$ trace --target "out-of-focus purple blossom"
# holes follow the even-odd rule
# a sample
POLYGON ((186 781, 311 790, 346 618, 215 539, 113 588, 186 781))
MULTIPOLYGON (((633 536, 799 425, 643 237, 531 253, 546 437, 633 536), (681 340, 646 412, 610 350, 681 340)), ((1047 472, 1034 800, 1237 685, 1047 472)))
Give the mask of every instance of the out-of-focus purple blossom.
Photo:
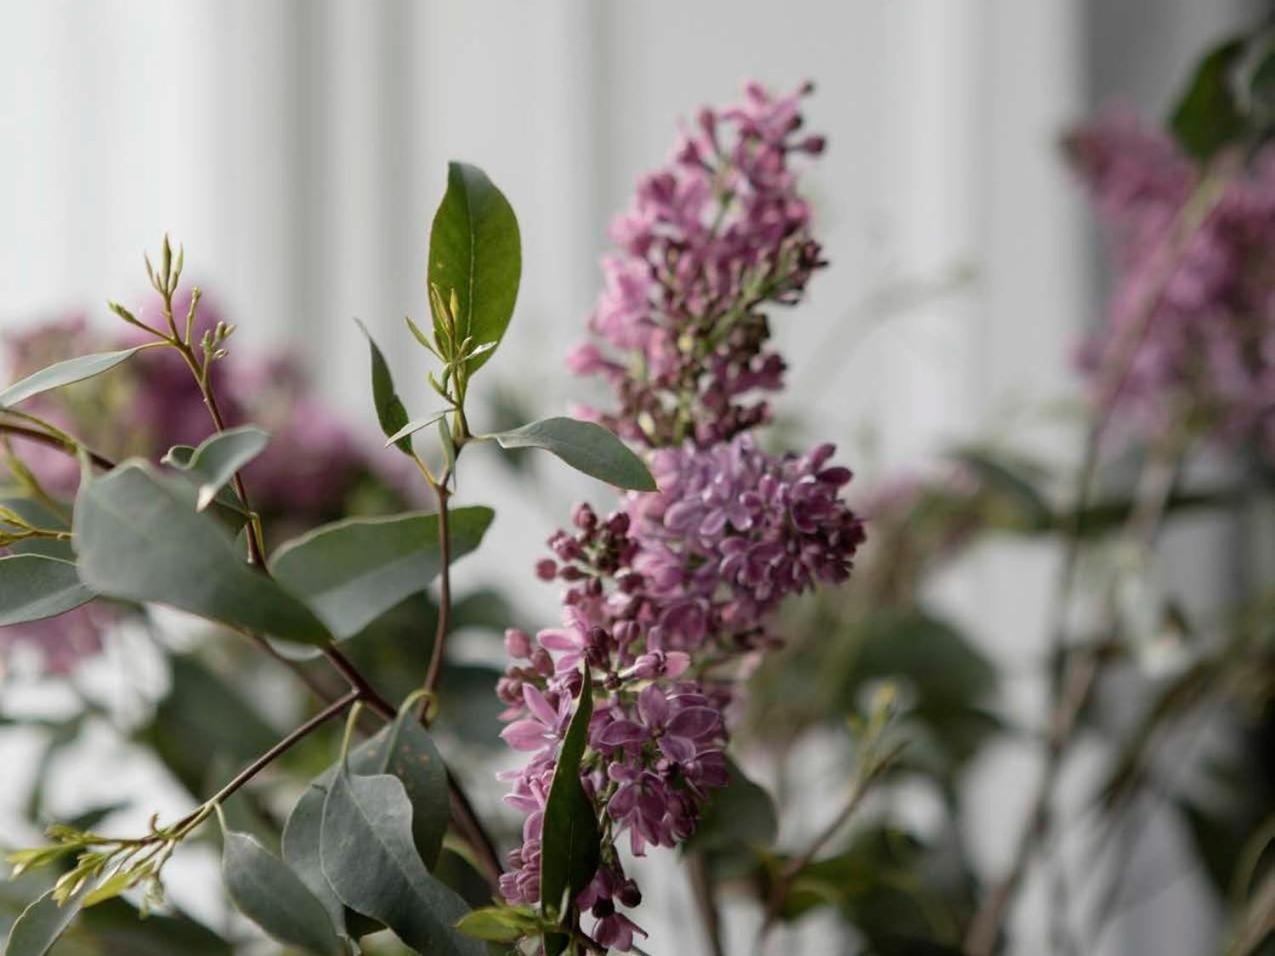
POLYGON ((748 84, 740 104, 720 110, 703 109, 694 127, 684 132, 668 165, 642 178, 632 207, 614 222, 611 234, 620 251, 603 259, 604 288, 589 324, 595 339, 576 347, 567 360, 575 373, 602 375, 612 387, 619 407, 593 416, 626 438, 656 447, 689 441, 708 446, 768 420, 770 407, 752 394, 780 389, 785 363, 767 345, 771 333, 763 308, 768 304, 792 304, 799 300, 814 269, 821 265, 820 248, 810 233, 811 209, 798 192, 791 157, 823 152, 823 138, 803 134, 800 100, 810 87, 776 98, 758 84, 748 84))
MULTIPOLYGON (((245 468, 245 477, 253 503, 269 526, 305 527, 342 515, 348 497, 366 481, 397 490, 393 456, 363 445, 330 409, 317 400, 296 363, 280 355, 257 359, 232 348, 229 355, 213 364, 210 375, 228 425, 255 423, 272 434, 265 452, 245 468)), ((212 425, 198 386, 182 358, 168 349, 149 349, 105 375, 32 398, 21 407, 80 437, 94 450, 119 461, 135 455, 157 461, 175 444, 197 445, 212 433, 212 425)), ((78 355, 122 348, 148 341, 148 333, 128 325, 107 330, 91 329, 81 316, 42 324, 4 337, 8 381, 15 381, 51 364, 78 355)), ((74 653, 90 653, 100 645, 100 628, 112 617, 96 605, 57 618, 0 630, 0 646, 20 642, 41 647, 50 670, 66 669, 74 653)), ((78 462, 61 451, 17 438, 12 446, 50 494, 68 499, 74 495, 79 479, 78 462)), ((221 320, 214 302, 201 299, 196 338, 221 320)), ((150 299, 138 317, 157 328, 166 324, 156 302, 150 299)), ((184 315, 189 300, 179 297, 175 310, 184 315)))
POLYGON ((1205 172, 1179 150, 1167 134, 1143 127, 1126 114, 1114 113, 1074 130, 1067 139, 1068 154, 1114 238, 1118 275, 1105 326, 1083 347, 1079 364, 1093 382, 1098 399, 1152 442, 1175 430, 1203 433, 1228 444, 1255 442, 1270 459, 1275 453, 1275 149, 1263 147, 1238 174, 1227 175, 1218 198, 1198 224, 1184 224, 1185 214, 1205 172))

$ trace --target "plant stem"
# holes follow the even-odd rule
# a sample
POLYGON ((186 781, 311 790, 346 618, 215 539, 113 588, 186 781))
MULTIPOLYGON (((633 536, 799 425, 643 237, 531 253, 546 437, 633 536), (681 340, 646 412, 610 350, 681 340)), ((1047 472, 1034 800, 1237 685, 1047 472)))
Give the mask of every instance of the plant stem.
MULTIPOLYGON (((1103 649, 1086 648, 1068 653, 1067 617, 1076 583, 1083 540, 1083 517, 1097 472, 1104 432, 1113 404, 1126 383, 1137 350, 1147 336, 1161 298, 1190 241, 1219 202, 1234 171, 1226 166, 1207 171, 1183 207, 1162 251, 1155 276, 1131 326, 1123 330, 1099 368, 1097 394, 1099 413, 1087 431, 1083 456, 1078 475, 1073 517, 1056 588, 1048 657, 1052 669, 1050 715, 1043 769, 1028 814, 1028 821, 1019 838, 1007 872, 985 896, 968 927, 964 947, 969 956, 990 956, 995 951, 1007 914, 1037 850, 1047 841, 1051 825, 1053 795, 1082 710, 1087 706, 1099 673, 1103 649)), ((1136 506, 1129 525, 1139 524, 1138 533, 1145 533, 1146 519, 1136 506)), ((1163 512, 1162 504, 1149 528, 1152 534, 1163 512)))
POLYGON ((711 956, 725 956, 725 949, 721 933, 720 916, 714 887, 708 870, 704 852, 697 850, 693 850, 684 857, 687 867, 687 874, 711 956))
POLYGON ((437 623, 431 656, 423 686, 422 716, 427 724, 431 700, 436 691, 444 655, 444 645, 450 629, 451 605, 450 572, 451 550, 449 537, 449 511, 448 504, 450 496, 445 484, 446 474, 443 481, 434 485, 438 503, 440 564, 440 590, 437 623))
MULTIPOLYGON (((0 421, 0 432, 36 442, 65 452, 73 457, 77 455, 83 446, 69 443, 64 439, 31 427, 0 421)), ((85 452, 92 464, 102 470, 109 470, 116 466, 113 461, 85 448, 85 452)))

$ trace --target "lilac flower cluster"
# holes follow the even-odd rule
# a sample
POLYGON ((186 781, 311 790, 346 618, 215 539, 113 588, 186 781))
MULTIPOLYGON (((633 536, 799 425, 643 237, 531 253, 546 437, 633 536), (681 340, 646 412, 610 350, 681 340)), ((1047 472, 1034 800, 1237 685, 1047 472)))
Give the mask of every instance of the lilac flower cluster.
POLYGON ((1111 394, 1100 395, 1120 417, 1152 441, 1183 425, 1230 445, 1254 441, 1270 460, 1275 460, 1275 147, 1261 148, 1238 173, 1227 175, 1219 197, 1196 226, 1183 232, 1184 214, 1206 173, 1162 131, 1146 129, 1125 113, 1110 113, 1072 131, 1065 142, 1071 163, 1089 189, 1098 212, 1113 234, 1118 275, 1106 325, 1081 351, 1081 368, 1111 394), (1118 389, 1102 381, 1104 369, 1114 364, 1128 368, 1118 389))
POLYGON ((512 662, 497 687, 509 723, 502 736, 513 749, 531 755, 523 768, 503 776, 512 783, 507 802, 526 815, 522 846, 512 853, 500 889, 510 903, 538 901, 543 815, 560 748, 588 668, 596 696, 581 780, 603 827, 602 864, 575 905, 596 919, 591 938, 602 947, 627 951, 641 929, 619 909, 637 906, 642 893, 625 871, 618 846, 639 857, 652 846, 675 847, 691 837, 710 793, 727 782, 727 711, 740 681, 774 641, 767 619, 783 599, 818 585, 844 582, 865 530, 840 497, 851 472, 829 463, 835 448, 825 444, 804 455, 771 456, 746 431, 768 419, 766 404, 741 405, 744 392, 779 389, 784 362, 766 347, 768 331, 761 303, 795 301, 819 260, 819 247, 809 234, 809 211, 786 164, 790 152, 820 153, 824 144, 817 137, 800 138, 799 94, 777 99, 750 85, 744 105, 720 112, 703 111, 697 134, 685 136, 671 168, 643 180, 635 207, 615 228, 625 255, 604 260, 609 284, 590 326, 621 358, 608 358, 592 343, 576 351, 570 363, 577 371, 601 371, 614 386, 621 407, 600 419, 623 436, 645 447, 658 493, 630 493, 605 519, 586 503, 574 508, 571 530, 556 531, 535 571, 541 579, 563 583, 564 625, 531 635, 509 630, 505 643, 512 662))
POLYGON ((768 421, 769 406, 749 393, 779 390, 785 366, 780 356, 768 348, 769 323, 762 306, 798 302, 814 269, 822 265, 820 246, 812 237, 810 205, 796 193, 797 178, 789 162, 793 154, 818 155, 825 149, 823 137, 803 134, 800 102, 809 85, 790 95, 774 98, 758 85, 750 84, 741 103, 721 111, 703 109, 694 128, 684 133, 668 166, 642 178, 632 209, 617 219, 611 231, 620 251, 603 259, 606 284, 589 325, 595 339, 576 348, 567 363, 578 374, 601 374, 613 388, 619 408, 595 417, 626 439, 656 447, 678 444, 687 438, 704 447, 768 421))
MULTIPOLYGON (((210 370, 221 407, 230 425, 252 422, 271 432, 273 440, 262 455, 245 469, 255 507, 273 528, 299 529, 342 515, 347 498, 366 485, 395 488, 406 484, 386 466, 397 463, 392 455, 375 456, 315 397, 296 364, 281 355, 258 359, 233 351, 210 370)), ((183 360, 170 350, 144 351, 108 375, 32 399, 21 408, 73 433, 97 451, 117 460, 134 455, 158 460, 174 444, 197 444, 209 435, 212 427, 198 387, 183 360), (127 421, 127 430, 112 426, 127 421)), ((78 355, 138 345, 143 333, 132 328, 113 334, 91 328, 81 316, 41 324, 5 337, 8 381, 14 381, 55 362, 78 355)), ((46 671, 61 672, 100 647, 100 635, 116 615, 100 602, 56 618, 0 629, 0 652, 17 643, 38 649, 46 671)), ((15 438, 12 446, 50 494, 68 499, 74 495, 80 472, 74 459, 55 449, 15 438)), ((219 317, 206 298, 201 303, 201 329, 215 327, 219 317)), ((153 301, 140 316, 153 325, 164 323, 153 301)))

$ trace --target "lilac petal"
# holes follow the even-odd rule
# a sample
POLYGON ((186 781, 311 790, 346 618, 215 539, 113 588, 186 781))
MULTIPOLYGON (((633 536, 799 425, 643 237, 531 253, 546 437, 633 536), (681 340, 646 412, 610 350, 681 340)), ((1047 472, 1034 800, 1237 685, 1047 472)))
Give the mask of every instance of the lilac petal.
POLYGON ((531 719, 522 719, 509 724, 500 734, 501 738, 515 750, 524 751, 536 751, 545 746, 549 739, 544 725, 538 721, 531 719))
POLYGON ((706 707, 691 707, 678 712, 667 723, 667 734, 671 736, 684 737, 692 740, 708 736, 717 731, 721 724, 720 716, 716 710, 706 707))
POLYGON ((547 727, 553 727, 557 721, 558 713, 548 702, 539 689, 530 684, 523 684, 523 696, 529 710, 534 717, 547 727))
POLYGON ((650 727, 659 727, 664 725, 669 713, 669 705, 662 690, 657 686, 653 684, 643 689, 638 698, 638 712, 644 722, 650 727))
POLYGON ((605 746, 616 747, 634 743, 642 743, 648 736, 648 731, 638 723, 628 720, 618 720, 605 727, 597 736, 598 742, 605 746))

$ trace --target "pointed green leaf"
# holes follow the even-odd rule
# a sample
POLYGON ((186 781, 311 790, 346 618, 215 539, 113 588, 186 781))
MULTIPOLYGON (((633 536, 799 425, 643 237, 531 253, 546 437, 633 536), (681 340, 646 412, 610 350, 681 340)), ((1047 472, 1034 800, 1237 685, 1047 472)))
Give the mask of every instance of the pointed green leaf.
MULTIPOLYGON (((380 426, 387 437, 393 436, 407 425, 409 421, 405 406, 396 392, 391 373, 383 354, 365 325, 356 319, 357 324, 367 338, 370 352, 373 399, 380 426)), ((413 455, 409 437, 400 437, 393 442, 404 454, 413 455)))
MULTIPOLYGON (((510 321, 517 295, 521 270, 521 249, 518 221, 507 199, 478 167, 454 161, 449 164, 447 190, 435 216, 431 230, 428 278, 430 285, 437 288, 445 303, 454 292, 458 303, 456 321, 457 343, 471 337, 474 346, 499 343, 510 321)), ((472 374, 492 356, 490 350, 469 359, 468 366, 472 374)), ((439 318, 435 315, 435 332, 439 333, 439 318)))
POLYGON ((418 431, 433 424, 446 416, 448 410, 443 410, 429 417, 410 421, 396 432, 387 438, 385 444, 387 446, 409 437, 418 431))
POLYGON ((775 805, 766 790, 748 778, 731 758, 726 757, 728 782, 710 795, 694 834, 685 845, 686 850, 729 850, 740 846, 769 847, 776 838, 778 826, 775 805))
POLYGON ((230 899, 241 912, 277 941, 323 956, 344 956, 345 949, 323 905, 289 866, 268 852, 252 836, 225 830, 223 848, 223 877, 230 899))
POLYGON ((1244 55, 1246 44, 1245 39, 1233 39, 1214 46, 1199 63, 1186 89, 1180 98, 1169 120, 1170 128, 1185 151, 1198 160, 1206 160, 1222 147, 1243 138, 1247 127, 1237 94, 1234 72, 1244 55))
POLYGON ((340 935, 347 935, 344 906, 322 874, 320 855, 320 841, 323 807, 327 794, 327 786, 312 781, 290 812, 282 834, 281 851, 283 859, 323 906, 336 930, 340 935))
POLYGON ((11 927, 2 956, 44 956, 70 926, 81 909, 80 900, 84 894, 84 890, 62 905, 56 903, 51 890, 26 908, 11 927))
POLYGON ((642 491, 656 491, 657 486, 644 462, 610 431, 598 424, 565 417, 553 417, 489 436, 505 449, 532 447, 548 450, 569 465, 586 474, 617 487, 642 491))
POLYGON ((322 644, 328 639, 322 623, 299 601, 271 579, 245 563, 228 533, 211 517, 194 511, 195 490, 183 479, 162 475, 145 462, 131 461, 103 476, 81 483, 73 520, 81 581, 97 593, 121 599, 170 605, 203 617, 299 643, 322 644))
POLYGON ((51 365, 30 375, 0 392, 0 408, 8 408, 38 394, 96 376, 109 370, 129 359, 143 347, 139 346, 124 350, 80 356, 51 365))
POLYGON ((0 558, 0 627, 43 619, 64 613, 93 599, 94 593, 81 582, 74 563, 58 558, 35 554, 19 554, 0 558))
POLYGON ((544 810, 540 871, 541 905, 546 917, 555 921, 561 919, 565 902, 575 897, 593 878, 599 863, 599 831, 595 808, 585 792, 579 777, 593 708, 592 683, 589 669, 585 666, 583 684, 577 705, 563 742, 544 810))
MULTIPOLYGON (((321 527, 282 546, 273 557, 270 567, 276 579, 291 592, 302 597, 339 640, 350 637, 408 597, 427 588, 440 569, 438 515, 421 512, 385 517, 348 519, 321 527)), ((476 549, 495 515, 486 507, 468 507, 451 510, 449 531, 453 560, 476 549)))
POLYGON ((264 450, 270 439, 269 433, 253 426, 243 426, 212 435, 187 455, 182 450, 187 446, 176 446, 161 461, 188 473, 188 477, 199 485, 195 510, 203 511, 231 481, 236 473, 264 450))
POLYGON ((411 825, 412 806, 401 782, 393 776, 352 777, 342 771, 333 779, 324 808, 321 837, 321 860, 324 874, 337 895, 355 911, 384 923, 407 945, 429 956, 486 956, 483 943, 460 935, 453 926, 468 911, 464 900, 429 874, 414 847, 411 825))

